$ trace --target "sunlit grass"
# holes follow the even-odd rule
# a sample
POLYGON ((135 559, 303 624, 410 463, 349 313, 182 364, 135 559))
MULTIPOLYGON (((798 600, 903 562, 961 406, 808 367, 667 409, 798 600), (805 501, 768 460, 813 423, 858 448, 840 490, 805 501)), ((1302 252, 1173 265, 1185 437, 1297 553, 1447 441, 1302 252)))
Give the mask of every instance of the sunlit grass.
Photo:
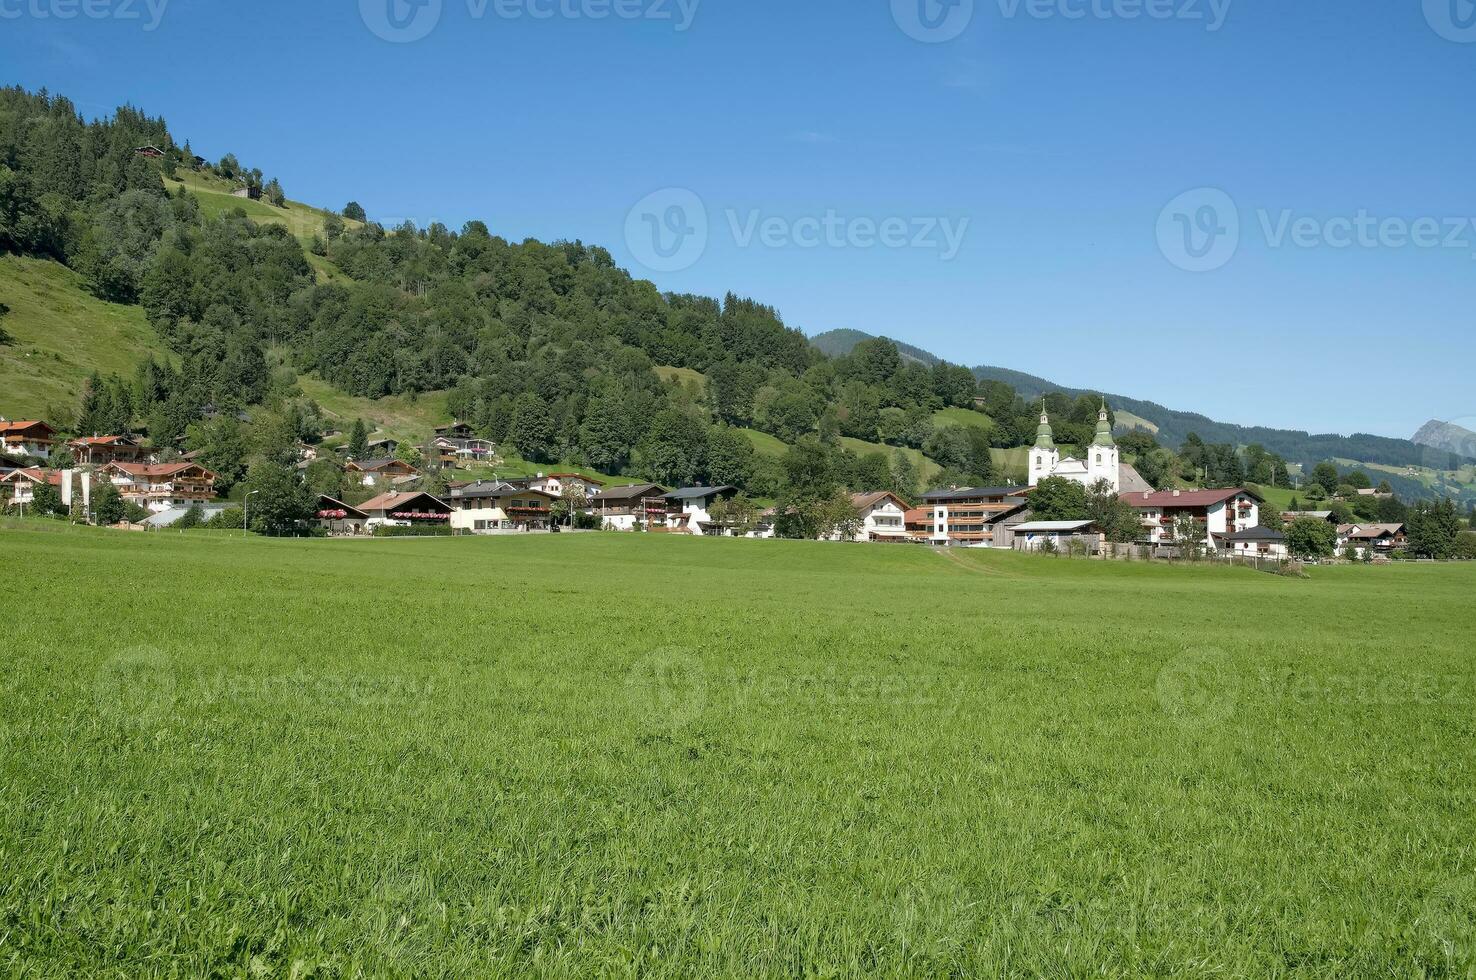
POLYGON ((915 548, 605 535, 356 542, 19 531, 0 529, 0 651, 0 974, 34 976, 932 975, 1465 976, 1473 967, 1476 674, 1469 651, 1476 569, 1461 566, 1317 568, 1309 581, 1220 568, 1101 563, 915 548))

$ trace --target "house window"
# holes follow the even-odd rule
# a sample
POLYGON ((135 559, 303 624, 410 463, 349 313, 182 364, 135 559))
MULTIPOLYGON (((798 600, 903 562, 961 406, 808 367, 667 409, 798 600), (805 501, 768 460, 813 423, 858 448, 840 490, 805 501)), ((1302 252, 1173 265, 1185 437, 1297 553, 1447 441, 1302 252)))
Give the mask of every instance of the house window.
POLYGON ((1102 454, 1098 453, 1096 457, 1096 463, 1100 465, 1103 461, 1102 454))

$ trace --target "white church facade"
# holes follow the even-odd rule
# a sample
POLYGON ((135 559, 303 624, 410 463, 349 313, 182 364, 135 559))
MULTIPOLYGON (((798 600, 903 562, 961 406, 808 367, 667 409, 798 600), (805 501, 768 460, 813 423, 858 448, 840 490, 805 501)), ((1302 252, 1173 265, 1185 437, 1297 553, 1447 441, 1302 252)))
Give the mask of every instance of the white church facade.
POLYGON ((1048 413, 1043 409, 1034 447, 1030 450, 1028 483, 1032 488, 1049 477, 1059 477, 1090 487, 1103 480, 1107 481, 1115 493, 1137 492, 1151 488, 1131 465, 1122 464, 1105 401, 1100 412, 1095 434, 1082 459, 1071 457, 1062 458, 1055 443, 1048 413))

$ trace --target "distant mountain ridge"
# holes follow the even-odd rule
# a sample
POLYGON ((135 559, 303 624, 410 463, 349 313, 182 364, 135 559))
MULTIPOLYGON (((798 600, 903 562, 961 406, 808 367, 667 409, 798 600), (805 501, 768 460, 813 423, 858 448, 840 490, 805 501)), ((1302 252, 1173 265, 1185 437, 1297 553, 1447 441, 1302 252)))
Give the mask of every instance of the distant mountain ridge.
MULTIPOLYGON (((1177 447, 1193 432, 1209 443, 1259 444, 1293 462, 1308 464, 1335 458, 1389 466, 1418 466, 1454 470, 1476 458, 1476 434, 1466 433, 1469 452, 1458 455, 1445 446, 1360 433, 1348 436, 1250 426, 1219 422, 1201 414, 1171 409, 1159 404, 1119 394, 1064 386, 1025 372, 994 366, 979 366, 972 369, 981 380, 997 380, 1011 385, 1023 397, 1030 400, 1049 393, 1104 395, 1115 408, 1158 426, 1157 438, 1162 444, 1177 447)), ((811 338, 811 343, 832 357, 845 354, 862 341, 875 338, 863 332, 849 329, 830 331, 811 338)), ((928 366, 943 359, 911 345, 898 344, 899 351, 928 366)))
POLYGON ((1457 424, 1431 419, 1412 438, 1413 443, 1466 457, 1476 456, 1476 433, 1457 424))

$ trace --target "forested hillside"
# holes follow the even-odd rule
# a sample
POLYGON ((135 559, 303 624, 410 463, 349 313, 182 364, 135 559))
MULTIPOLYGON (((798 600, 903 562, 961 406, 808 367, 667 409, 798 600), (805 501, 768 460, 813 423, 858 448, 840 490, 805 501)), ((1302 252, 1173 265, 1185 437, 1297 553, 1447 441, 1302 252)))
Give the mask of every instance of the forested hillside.
MULTIPOLYGON (((1347 436, 1223 423, 1195 413, 1173 410, 1156 403, 1114 393, 1104 393, 1116 411, 1149 422, 1160 443, 1179 447, 1192 434, 1209 443, 1225 443, 1238 446, 1259 445, 1294 462, 1308 464, 1328 459, 1345 458, 1369 464, 1424 467, 1454 471, 1474 457, 1447 452, 1454 447, 1432 441, 1423 446, 1414 441, 1363 434, 1347 436)), ((995 366, 980 366, 973 369, 980 381, 996 381, 1009 385, 1020 396, 1030 401, 1051 393, 1060 393, 1073 397, 1097 392, 1065 386, 1021 371, 995 366)), ((870 336, 859 331, 841 330, 819 335, 811 341, 818 347, 834 355, 844 355, 870 336)), ((910 355, 927 364, 938 360, 937 356, 913 347, 910 355)))
MULTIPOLYGON (((30 287, 7 317, 16 323, 0 349, 0 412, 15 414, 22 403, 66 433, 141 431, 167 452, 197 451, 228 492, 252 465, 290 466, 299 441, 317 442, 325 428, 350 423, 323 403, 371 405, 392 397, 402 407, 430 398, 520 459, 672 484, 727 483, 798 509, 848 488, 916 494, 924 483, 977 485, 1021 477, 1017 449, 1032 442, 1040 410, 1035 395, 885 340, 865 340, 829 357, 759 299, 668 294, 618 268, 607 250, 578 242, 509 242, 484 224, 381 227, 351 202, 339 216, 292 202, 279 184, 228 155, 210 164, 174 137, 164 120, 125 106, 109 119, 85 121, 65 98, 13 89, 0 91, 0 247, 9 281, 52 279, 68 297, 30 287), (63 398, 91 370, 79 397, 63 398)), ((1286 484, 1285 460, 1270 446, 1246 452, 1208 438, 1161 443, 1137 432, 1123 446, 1155 486, 1194 481, 1229 485, 1249 479, 1286 484)), ((1093 393, 1055 391, 1047 399, 1065 450, 1088 443, 1101 399, 1093 393)))

